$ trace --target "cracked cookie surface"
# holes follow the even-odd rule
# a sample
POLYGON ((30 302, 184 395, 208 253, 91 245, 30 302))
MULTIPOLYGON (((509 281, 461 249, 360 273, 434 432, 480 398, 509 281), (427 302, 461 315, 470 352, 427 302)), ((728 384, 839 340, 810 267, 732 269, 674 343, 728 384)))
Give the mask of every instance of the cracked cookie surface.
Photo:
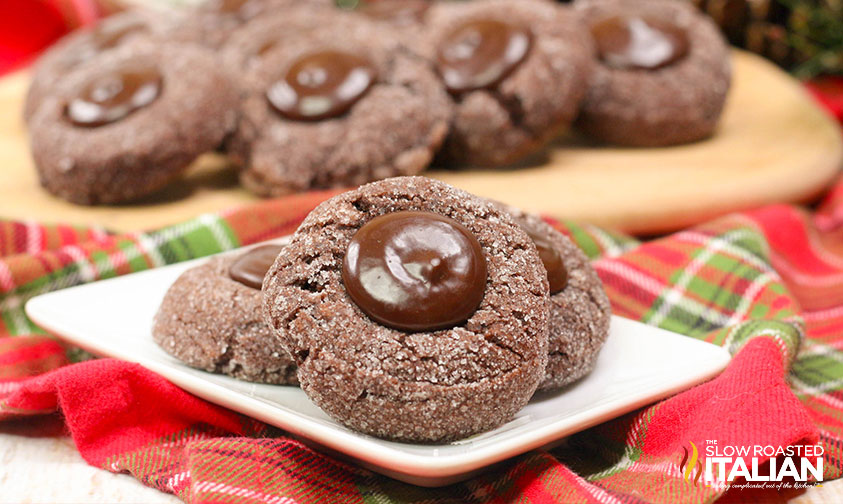
POLYGON ((272 24, 281 36, 256 64, 249 65, 243 79, 242 121, 229 146, 229 154, 242 166, 240 181, 252 191, 263 196, 275 196, 317 188, 352 186, 397 175, 414 175, 426 168, 446 134, 452 110, 447 94, 429 62, 408 50, 388 28, 356 14, 332 9, 320 9, 316 15, 308 15, 312 10, 288 12, 284 19, 262 20, 261 24, 272 24), (371 62, 377 76, 370 88, 342 114, 320 120, 295 120, 284 116, 272 107, 267 97, 267 90, 285 72, 309 54, 325 51, 350 52, 371 62))
POLYGON ((514 207, 501 205, 519 222, 523 222, 540 234, 558 251, 567 272, 567 283, 563 289, 550 295, 549 357, 544 379, 539 386, 540 390, 562 387, 580 379, 592 370, 600 351, 608 336, 611 308, 599 277, 590 265, 587 257, 573 242, 546 222, 538 215, 528 213, 514 207))
POLYGON ((162 349, 192 367, 223 374, 249 381, 274 384, 297 384, 296 367, 288 353, 278 344, 271 328, 264 323, 261 312, 261 291, 236 282, 230 277, 229 269, 239 256, 216 257, 183 273, 169 289, 154 320, 153 338, 162 349))
POLYGON ((512 418, 527 402, 543 378, 547 359, 548 281, 537 252, 526 233, 507 214, 486 201, 443 183, 420 177, 399 177, 365 185, 324 202, 307 217, 264 279, 264 315, 282 344, 295 357, 303 390, 319 406, 338 421, 354 429, 380 437, 413 442, 440 442, 458 439, 496 427, 512 418), (428 332, 403 332, 379 324, 365 315, 347 293, 342 280, 342 266, 347 247, 358 229, 377 216, 400 211, 435 212, 463 225, 478 239, 487 263, 487 284, 482 302, 468 320, 452 328, 428 332))
POLYGON ((573 122, 587 87, 588 78, 593 64, 593 43, 570 8, 541 0, 524 0, 516 2, 505 0, 479 0, 471 2, 440 2, 431 7, 425 18, 427 38, 421 49, 428 58, 435 59, 441 43, 458 27, 470 21, 493 20, 529 28, 532 35, 531 48, 522 62, 507 76, 494 86, 454 94, 455 114, 451 131, 436 161, 451 166, 500 166, 514 163, 539 149, 573 122))

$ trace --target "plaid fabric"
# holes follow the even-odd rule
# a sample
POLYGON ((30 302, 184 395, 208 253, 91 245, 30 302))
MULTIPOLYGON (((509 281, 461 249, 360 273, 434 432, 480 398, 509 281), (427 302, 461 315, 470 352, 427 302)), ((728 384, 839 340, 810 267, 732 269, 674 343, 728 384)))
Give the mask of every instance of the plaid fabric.
POLYGON ((67 425, 86 461, 110 471, 127 471, 146 484, 177 495, 189 502, 605 502, 709 502, 729 492, 727 486, 698 487, 683 480, 679 467, 682 447, 689 439, 701 445, 712 432, 729 440, 779 445, 820 442, 825 449, 824 480, 840 477, 843 429, 843 204, 841 183, 814 214, 793 206, 774 206, 731 216, 645 243, 595 227, 550 220, 592 257, 617 314, 726 347, 736 356, 721 377, 673 397, 570 437, 561 448, 527 454, 470 481, 441 489, 423 489, 400 483, 319 454, 279 431, 196 399, 139 367, 107 359, 68 365, 67 350, 28 321, 22 309, 26 300, 39 293, 194 258, 290 233, 314 206, 334 193, 316 193, 291 197, 204 217, 154 232, 113 235, 104 230, 14 222, 0 222, 0 335, 17 337, 0 339, 0 420, 63 411, 67 425), (149 423, 150 396, 165 397, 179 408, 141 436, 126 431, 149 423), (118 407, 104 390, 116 381, 130 384, 118 407), (112 439, 90 438, 91 412, 112 439))

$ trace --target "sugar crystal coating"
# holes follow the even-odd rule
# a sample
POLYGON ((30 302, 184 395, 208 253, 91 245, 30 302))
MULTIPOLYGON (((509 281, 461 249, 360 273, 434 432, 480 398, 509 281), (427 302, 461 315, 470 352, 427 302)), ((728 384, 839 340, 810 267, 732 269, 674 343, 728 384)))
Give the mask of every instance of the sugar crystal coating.
POLYGON ((182 174, 197 157, 218 147, 237 124, 237 90, 228 73, 220 69, 213 53, 201 47, 154 42, 150 39, 135 39, 109 51, 100 53, 66 74, 43 99, 29 121, 32 153, 41 184, 50 192, 71 202, 82 204, 106 204, 130 201, 154 192, 182 174), (126 65, 156 68, 161 76, 161 84, 155 99, 119 120, 96 127, 77 126, 65 119, 67 106, 88 84, 126 65))
POLYGON ((264 282, 264 314, 283 345, 296 358, 302 388, 314 402, 335 419, 351 428, 377 436, 405 441, 440 442, 462 438, 497 426, 507 421, 526 404, 543 376, 547 360, 548 285, 545 271, 530 239, 509 215, 483 200, 441 182, 419 177, 399 177, 369 184, 326 201, 307 217, 271 269, 264 282), (459 222, 474 234, 486 255, 488 279, 484 298, 477 310, 464 324, 443 331, 409 333, 389 328, 370 320, 350 299, 342 283, 341 272, 344 255, 356 230, 376 216, 399 211, 435 212, 459 222))
POLYGON ((611 311, 609 301, 603 289, 601 280, 589 263, 588 258, 570 239, 547 223, 540 216, 509 206, 501 205, 519 221, 525 221, 530 227, 544 235, 544 239, 558 251, 567 272, 567 281, 564 289, 550 295, 549 358, 544 379, 538 389, 543 390, 557 388, 572 383, 590 372, 608 335, 611 311))
POLYGON ((291 357, 277 342, 270 328, 262 320, 260 290, 243 285, 230 277, 230 267, 240 256, 212 257, 208 262, 184 272, 169 289, 154 319, 153 338, 162 349, 192 367, 225 374, 248 381, 277 384, 297 384, 296 369, 291 357))

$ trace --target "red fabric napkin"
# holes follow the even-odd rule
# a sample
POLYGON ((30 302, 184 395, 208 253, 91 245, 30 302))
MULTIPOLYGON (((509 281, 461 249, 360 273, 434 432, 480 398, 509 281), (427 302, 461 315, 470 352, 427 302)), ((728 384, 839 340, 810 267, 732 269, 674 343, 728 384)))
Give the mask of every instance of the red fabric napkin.
MULTIPOLYGON (((145 483, 179 495, 189 502, 235 502, 230 495, 256 492, 275 497, 288 496, 302 502, 347 502, 365 497, 354 480, 375 480, 369 492, 400 500, 409 492, 440 503, 454 488, 427 491, 400 486, 318 454, 298 442, 287 438, 258 438, 272 432, 266 426, 196 398, 140 366, 110 359, 102 359, 66 366, 19 384, 18 391, 5 396, 0 419, 61 411, 70 434, 85 460, 94 466, 132 472, 145 483), (238 465, 248 469, 241 482, 203 473, 210 466, 229 468, 238 465), (141 453, 159 458, 128 464, 128 460, 141 453), (173 443, 161 443, 161 439, 174 439, 173 443), (281 466, 295 471, 278 470, 281 466)), ((657 462, 665 457, 676 458, 678 448, 690 440, 703 447, 706 439, 718 439, 722 444, 741 445, 768 444, 779 446, 816 444, 819 433, 808 414, 783 380, 785 373, 779 349, 772 340, 758 339, 746 347, 717 379, 661 403, 649 415, 649 435, 641 442, 638 464, 645 470, 650 463, 656 466, 605 489, 582 480, 551 453, 537 452, 520 458, 504 471, 495 471, 472 483, 493 487, 486 496, 492 501, 507 502, 516 497, 532 504, 640 495, 663 502, 712 498, 711 489, 691 487, 667 472, 662 473, 657 462), (509 489, 496 488, 495 480, 506 481, 509 489)), ((624 431, 643 419, 638 413, 595 429, 608 440, 624 443, 624 431)), ((63 355, 48 348, 56 343, 46 340, 21 349, 20 358, 63 355)), ((455 491, 459 494, 472 494, 471 484, 455 491)))

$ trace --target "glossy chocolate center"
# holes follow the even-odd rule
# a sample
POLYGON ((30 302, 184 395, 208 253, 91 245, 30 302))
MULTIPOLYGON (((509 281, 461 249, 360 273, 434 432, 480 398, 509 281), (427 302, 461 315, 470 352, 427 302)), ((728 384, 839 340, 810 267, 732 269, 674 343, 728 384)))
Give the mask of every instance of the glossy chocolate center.
POLYGON ((542 262, 547 272, 550 289, 550 294, 554 294, 563 290, 567 285, 568 277, 568 273, 561 255, 547 235, 534 227, 524 220, 518 219, 518 223, 529 236, 535 245, 539 253, 542 262))
POLYGON ((591 28, 601 60, 611 67, 626 69, 638 69, 653 70, 667 66, 681 59, 688 53, 689 43, 686 32, 669 21, 656 18, 630 16, 632 17, 615 16, 596 23, 591 28))
POLYGON ((367 1, 360 7, 360 11, 364 14, 372 18, 383 21, 387 21, 399 25, 404 26, 416 23, 422 22, 425 14, 430 6, 430 0, 377 0, 375 1, 367 1))
POLYGON ((90 80, 76 97, 70 100, 66 107, 66 116, 74 125, 88 127, 97 127, 120 120, 137 110, 147 106, 159 96, 162 86, 162 77, 158 69, 152 66, 132 66, 118 69, 90 80))
POLYGON ((302 57, 294 62, 280 79, 271 84, 267 92, 267 97, 272 106, 283 116, 296 120, 316 121, 341 115, 366 93, 376 79, 376 70, 368 59, 349 53, 329 50, 310 54, 302 57))
POLYGON ((277 245, 264 245, 253 249, 242 255, 231 264, 229 271, 229 276, 234 280, 246 286, 260 290, 265 276, 271 266, 284 247, 277 245))
POLYGON ((451 327, 469 319, 483 300, 486 284, 486 263, 482 248, 474 235, 462 225, 451 219, 434 213, 411 211, 401 211, 380 216, 363 225, 354 235, 345 255, 342 276, 347 292, 360 309, 377 322, 396 329, 408 331, 429 331, 451 327))
POLYGON ((438 69, 446 85, 451 92, 457 93, 477 89, 492 87, 509 75, 525 58, 529 51, 532 43, 532 34, 527 28, 495 20, 475 20, 462 24, 449 34, 441 43, 438 51, 437 60, 438 69))

